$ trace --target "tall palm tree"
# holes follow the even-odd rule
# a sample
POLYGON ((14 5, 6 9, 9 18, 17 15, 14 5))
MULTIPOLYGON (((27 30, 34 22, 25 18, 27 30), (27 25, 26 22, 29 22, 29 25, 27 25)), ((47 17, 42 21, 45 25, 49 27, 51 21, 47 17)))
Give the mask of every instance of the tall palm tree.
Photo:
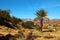
POLYGON ((46 11, 42 9, 40 11, 39 9, 36 13, 37 18, 40 20, 41 28, 41 32, 42 30, 43 24, 43 20, 45 19, 43 19, 46 15, 47 17, 46 11))

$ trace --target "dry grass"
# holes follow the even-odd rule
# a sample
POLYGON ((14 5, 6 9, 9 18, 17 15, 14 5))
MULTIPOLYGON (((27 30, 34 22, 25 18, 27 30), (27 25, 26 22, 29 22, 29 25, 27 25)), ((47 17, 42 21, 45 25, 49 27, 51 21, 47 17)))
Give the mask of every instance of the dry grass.
MULTIPOLYGON (((53 32, 40 32, 39 30, 33 29, 24 29, 24 32, 23 33, 25 37, 29 34, 28 33, 32 31, 33 35, 32 33, 33 37, 35 36, 36 38, 33 39, 36 40, 60 40, 60 30, 53 32)), ((7 28, 3 28, 1 29, 0 30, 0 34, 3 33, 1 34, 5 34, 5 35, 9 33, 8 31, 10 30, 7 28)), ((13 36, 16 32, 17 35, 18 31, 19 30, 15 30, 11 29, 10 32, 13 36)), ((21 39, 20 37, 19 39, 21 39)), ((23 30, 22 29, 22 31, 23 31, 23 30)), ((23 38, 22 37, 22 39, 23 39, 23 38)))

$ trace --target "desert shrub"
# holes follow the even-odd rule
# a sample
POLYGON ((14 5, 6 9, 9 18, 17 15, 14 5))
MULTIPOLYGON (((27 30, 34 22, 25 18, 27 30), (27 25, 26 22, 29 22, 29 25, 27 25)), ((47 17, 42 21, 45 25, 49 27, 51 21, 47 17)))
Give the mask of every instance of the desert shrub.
POLYGON ((8 39, 10 40, 16 40, 16 38, 15 37, 11 37, 11 38, 8 39))
POLYGON ((0 10, 0 25, 3 25, 10 28, 17 27, 17 23, 20 23, 18 22, 23 21, 19 18, 13 17, 10 15, 10 11, 8 10, 0 10), (8 23, 11 22, 12 23, 12 27, 11 24, 8 23))
POLYGON ((54 32, 54 30, 52 29, 47 29, 43 30, 43 32, 54 32))
POLYGON ((44 26, 43 29, 49 29, 49 27, 48 26, 44 26))
POLYGON ((39 30, 40 30, 40 26, 34 25, 34 29, 39 30))
POLYGON ((58 27, 54 27, 54 28, 57 32, 60 28, 58 27))
POLYGON ((18 34, 15 35, 15 38, 18 38, 20 40, 25 40, 25 35, 24 37, 23 31, 19 31, 18 34))
POLYGON ((31 21, 26 21, 28 22, 24 22, 22 26, 25 28, 30 28, 31 29, 34 25, 35 24, 31 21))
POLYGON ((54 32, 54 30, 52 29, 47 30, 50 32, 54 32))
POLYGON ((42 32, 36 31, 34 33, 33 31, 33 36, 38 37, 42 37, 44 34, 42 32))
POLYGON ((44 38, 50 39, 55 37, 49 34, 47 35, 44 36, 44 38))

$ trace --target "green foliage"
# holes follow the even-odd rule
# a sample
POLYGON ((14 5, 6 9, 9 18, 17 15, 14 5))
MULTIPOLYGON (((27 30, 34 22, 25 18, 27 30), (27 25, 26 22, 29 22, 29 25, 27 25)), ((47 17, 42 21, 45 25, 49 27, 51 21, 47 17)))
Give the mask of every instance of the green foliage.
POLYGON ((45 10, 41 9, 42 10, 38 10, 36 13, 37 18, 41 19, 40 20, 41 26, 41 32, 42 30, 43 25, 43 21, 44 19, 42 18, 48 15, 46 14, 45 10))
POLYGON ((11 37, 11 38, 8 39, 10 40, 16 40, 16 38, 15 37, 11 37))
POLYGON ((26 21, 28 22, 24 22, 22 26, 25 28, 33 28, 31 27, 35 24, 31 21, 26 21))
POLYGON ((40 11, 39 9, 36 13, 36 16, 40 17, 44 17, 48 15, 46 14, 45 10, 41 9, 40 11))
POLYGON ((10 14, 8 10, 0 10, 0 20, 4 20, 9 21, 10 17, 11 18, 10 14))
POLYGON ((17 23, 18 23, 23 20, 20 19, 15 17, 11 17, 10 14, 9 10, 0 10, 0 25, 3 25, 7 27, 11 27, 12 28, 11 24, 8 23, 11 22, 14 27, 17 27, 17 23))

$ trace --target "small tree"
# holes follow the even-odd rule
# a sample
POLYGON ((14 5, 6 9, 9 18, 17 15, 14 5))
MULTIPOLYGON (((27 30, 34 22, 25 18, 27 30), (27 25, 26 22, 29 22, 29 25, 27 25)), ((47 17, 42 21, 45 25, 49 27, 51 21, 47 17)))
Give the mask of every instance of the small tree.
POLYGON ((38 10, 36 13, 37 18, 41 19, 40 20, 41 26, 41 32, 42 30, 43 25, 43 21, 44 19, 42 18, 48 15, 46 14, 45 10, 41 9, 42 10, 38 10))

